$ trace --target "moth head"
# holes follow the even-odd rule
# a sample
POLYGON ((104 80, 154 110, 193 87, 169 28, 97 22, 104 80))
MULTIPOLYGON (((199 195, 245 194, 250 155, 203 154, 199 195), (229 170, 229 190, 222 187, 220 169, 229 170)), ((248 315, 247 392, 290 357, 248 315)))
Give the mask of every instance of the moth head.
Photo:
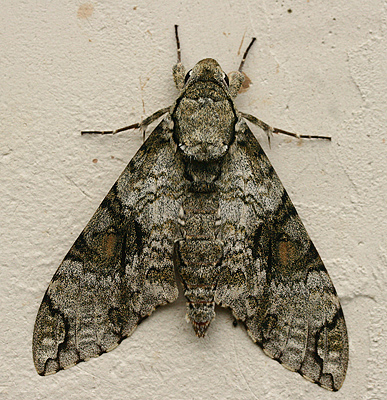
POLYGON ((217 84, 221 88, 227 93, 229 92, 229 79, 220 66, 216 60, 209 58, 200 61, 190 70, 189 70, 185 76, 185 86, 186 88, 198 82, 211 82, 217 84))
POLYGON ((222 89, 225 94, 233 99, 237 96, 245 79, 245 77, 243 73, 239 71, 232 72, 228 75, 224 72, 216 60, 208 58, 200 61, 190 70, 185 75, 183 87, 184 89, 193 85, 198 82, 215 83, 218 87, 222 89))
POLYGON ((214 59, 209 58, 200 61, 186 74, 184 86, 172 113, 174 124, 174 140, 182 154, 187 158, 201 162, 205 162, 222 158, 227 152, 234 139, 234 126, 237 118, 229 85, 229 79, 220 66, 214 59))

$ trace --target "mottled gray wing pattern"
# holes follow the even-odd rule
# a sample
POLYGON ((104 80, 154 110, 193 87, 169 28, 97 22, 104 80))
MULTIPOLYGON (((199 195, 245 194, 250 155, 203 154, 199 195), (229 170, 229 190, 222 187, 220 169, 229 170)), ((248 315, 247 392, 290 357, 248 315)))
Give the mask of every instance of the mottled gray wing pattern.
POLYGON ((180 206, 182 178, 182 169, 170 142, 172 133, 168 126, 168 117, 161 122, 128 165, 66 256, 51 281, 38 312, 34 330, 33 343, 34 363, 39 374, 44 375, 50 374, 113 349, 125 338, 131 334, 141 320, 149 316, 156 307, 174 301, 178 294, 173 265, 173 248, 176 235, 174 222, 180 206))
POLYGON ((245 123, 240 121, 236 131, 236 138, 223 164, 219 187, 221 192, 220 211, 222 221, 224 248, 223 260, 215 298, 216 303, 231 308, 236 318, 243 321, 251 338, 262 347, 266 354, 281 363, 287 368, 330 390, 338 390, 344 381, 348 360, 348 343, 346 327, 338 297, 328 274, 293 205, 273 168, 259 144, 245 123))

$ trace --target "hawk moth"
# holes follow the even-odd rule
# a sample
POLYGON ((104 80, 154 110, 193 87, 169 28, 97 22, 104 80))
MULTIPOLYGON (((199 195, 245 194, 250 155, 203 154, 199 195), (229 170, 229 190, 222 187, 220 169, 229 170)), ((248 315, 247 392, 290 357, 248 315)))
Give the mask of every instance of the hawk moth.
POLYGON ((242 66, 253 40, 245 53, 238 71, 227 76, 216 61, 208 58, 198 62, 187 74, 181 62, 180 47, 176 26, 178 61, 173 70, 174 81, 180 93, 174 104, 157 112, 142 122, 119 130, 138 128, 143 130, 153 121, 164 116, 123 172, 63 260, 47 289, 36 319, 33 338, 33 356, 37 372, 42 375, 51 374, 112 350, 158 307, 174 301, 178 296, 176 276, 181 280, 187 303, 187 320, 191 322, 198 337, 203 337, 215 315, 215 305, 230 308, 235 318, 244 324, 250 337, 272 358, 311 381, 329 390, 338 390, 344 381, 348 360, 348 339, 342 309, 332 282, 291 201, 267 157, 244 120, 249 120, 267 131, 296 135, 270 126, 250 115, 237 111, 234 101, 243 82, 242 66))

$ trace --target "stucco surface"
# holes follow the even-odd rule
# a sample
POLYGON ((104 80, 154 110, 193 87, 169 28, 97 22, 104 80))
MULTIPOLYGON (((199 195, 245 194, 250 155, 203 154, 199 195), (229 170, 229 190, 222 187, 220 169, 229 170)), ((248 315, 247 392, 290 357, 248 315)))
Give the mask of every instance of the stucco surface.
POLYGON ((381 400, 387 398, 387 341, 386 332, 387 242, 386 238, 387 166, 387 82, 386 3, 378 0, 362 1, 210 1, 57 1, 1 1, 0 32, 0 109, 2 120, 0 128, 0 245, 0 399, 312 399, 360 399, 381 400), (143 141, 138 132, 102 137, 84 137, 79 134, 82 129, 115 129, 141 120, 158 109, 170 105, 177 94, 170 71, 176 60, 173 24, 179 24, 183 63, 189 68, 205 56, 217 59, 227 73, 238 68, 242 52, 253 35, 258 38, 243 69, 254 84, 237 99, 237 107, 275 126, 300 133, 332 136, 332 141, 299 141, 285 137, 273 137, 270 149, 263 133, 253 128, 292 199, 324 261, 342 302, 350 339, 350 361, 346 380, 340 392, 330 393, 310 383, 265 356, 240 326, 234 329, 230 312, 219 309, 206 338, 199 340, 185 320, 185 299, 158 310, 113 352, 48 377, 38 377, 32 364, 31 347, 33 324, 45 290, 58 265, 111 186, 143 141))

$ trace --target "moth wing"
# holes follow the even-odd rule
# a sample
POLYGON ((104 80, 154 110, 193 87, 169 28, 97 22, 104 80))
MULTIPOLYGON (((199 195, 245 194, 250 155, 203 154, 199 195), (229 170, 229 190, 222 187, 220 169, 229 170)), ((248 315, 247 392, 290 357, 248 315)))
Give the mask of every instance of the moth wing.
POLYGON ((170 143, 172 133, 165 118, 156 128, 125 169, 72 247, 57 270, 45 294, 36 319, 33 338, 33 356, 37 372, 42 375, 51 374, 111 350, 132 333, 140 321, 152 313, 155 308, 174 301, 178 295, 172 259, 175 234, 173 221, 178 211, 178 201, 182 178, 180 165, 175 162, 175 154, 170 143))
POLYGON ((236 133, 236 139, 224 163, 220 186, 221 195, 220 208, 223 229, 224 255, 215 299, 217 303, 232 309, 236 318, 243 321, 251 338, 262 347, 265 353, 291 370, 329 390, 339 390, 345 377, 348 361, 348 341, 346 327, 341 306, 333 284, 290 199, 263 150, 245 123, 241 121, 236 133))

